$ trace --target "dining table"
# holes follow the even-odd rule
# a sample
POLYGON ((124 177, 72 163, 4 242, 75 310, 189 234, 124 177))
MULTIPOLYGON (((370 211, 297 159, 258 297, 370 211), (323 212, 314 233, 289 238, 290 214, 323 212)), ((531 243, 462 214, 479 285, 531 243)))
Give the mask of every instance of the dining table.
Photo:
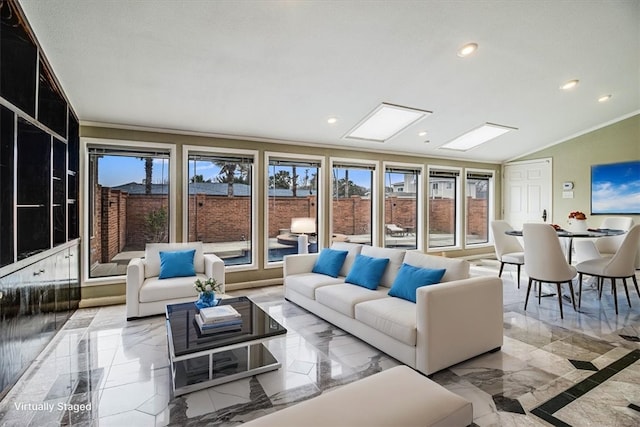
MULTIPOLYGON (((585 231, 571 231, 560 228, 556 228, 556 231, 559 238, 567 238, 568 240, 567 260, 570 265, 572 261, 572 247, 574 238, 596 238, 621 235, 625 233, 626 231, 618 229, 596 228, 590 228, 585 231)), ((513 236, 522 236, 522 230, 506 230, 505 234, 513 236)))

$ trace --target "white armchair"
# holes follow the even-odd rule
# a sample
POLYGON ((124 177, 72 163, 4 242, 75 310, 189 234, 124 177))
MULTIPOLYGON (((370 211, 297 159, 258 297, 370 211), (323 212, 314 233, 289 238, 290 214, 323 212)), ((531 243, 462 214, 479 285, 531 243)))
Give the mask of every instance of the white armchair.
POLYGON ((224 293, 225 273, 224 262, 217 256, 213 254, 204 254, 202 242, 190 242, 188 243, 150 243, 146 245, 144 258, 135 258, 130 261, 127 268, 126 285, 126 314, 128 321, 135 318, 165 313, 166 304, 182 303, 197 300, 197 294, 192 286, 197 278, 205 279, 211 277, 221 284, 224 293), (188 250, 195 249, 194 260, 195 276, 175 277, 163 279, 159 278, 161 268, 160 257, 160 251, 166 251, 188 250))

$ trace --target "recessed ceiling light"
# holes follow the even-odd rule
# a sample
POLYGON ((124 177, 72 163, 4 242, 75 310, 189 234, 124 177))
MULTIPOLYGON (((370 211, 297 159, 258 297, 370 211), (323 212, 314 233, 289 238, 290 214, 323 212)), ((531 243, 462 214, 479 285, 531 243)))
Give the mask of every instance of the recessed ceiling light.
POLYGON ((410 125, 431 114, 430 111, 416 109, 383 103, 373 111, 344 136, 345 139, 356 139, 383 142, 393 137, 410 125))
POLYGON ((470 43, 463 46, 463 47, 458 50, 457 55, 460 57, 465 57, 471 54, 477 50, 478 46, 476 43, 470 43))
POLYGON ((598 98, 598 102, 605 102, 609 100, 612 96, 611 94, 607 94, 607 95, 602 96, 598 98))
POLYGON ((495 124, 487 123, 472 130, 449 142, 440 147, 441 148, 463 151, 468 150, 488 141, 498 137, 507 132, 513 130, 517 130, 514 128, 495 124))
POLYGON ((424 136, 428 133, 425 131, 420 131, 418 134, 418 136, 424 136))
POLYGON ((578 85, 579 81, 580 80, 575 79, 573 80, 567 81, 567 82, 563 84, 560 88, 563 90, 569 90, 574 88, 578 85))
POLYGON ((338 119, 335 117, 330 117, 327 119, 327 123, 329 124, 333 124, 337 123, 338 119))

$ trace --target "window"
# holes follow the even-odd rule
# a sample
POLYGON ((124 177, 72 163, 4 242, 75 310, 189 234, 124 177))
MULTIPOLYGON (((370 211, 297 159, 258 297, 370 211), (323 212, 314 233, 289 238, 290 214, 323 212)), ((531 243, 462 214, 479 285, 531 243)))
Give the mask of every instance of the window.
POLYGON ((459 195, 459 190, 458 192, 460 171, 456 169, 432 168, 429 171, 429 232, 428 245, 430 249, 436 248, 451 247, 455 246, 459 244, 458 237, 459 223, 458 223, 459 195))
POLYGON ((385 165, 385 193, 384 216, 384 247, 397 247, 405 249, 418 249, 418 238, 421 221, 419 219, 419 198, 421 167, 405 167, 401 165, 395 166, 385 165))
POLYGON ((276 263, 282 261, 285 255, 298 253, 298 235, 291 231, 292 218, 313 218, 315 222, 315 232, 309 233, 309 253, 314 253, 318 251, 318 220, 319 204, 318 193, 322 159, 317 157, 295 156, 289 156, 282 154, 267 154, 268 165, 267 176, 267 209, 268 220, 266 244, 267 258, 267 263, 276 263))
POLYGON ((188 218, 186 222, 188 241, 203 241, 205 253, 213 253, 223 259, 226 266, 240 266, 255 265, 254 236, 254 160, 257 155, 253 152, 242 152, 232 153, 227 149, 224 154, 207 151, 201 147, 190 147, 192 151, 187 150, 188 168, 188 200, 186 200, 188 218))
MULTIPOLYGON (((157 242, 169 242, 171 237, 171 214, 169 173, 170 169, 170 149, 159 149, 138 147, 88 146, 88 163, 89 200, 92 204, 88 209, 87 233, 91 230, 88 258, 89 262, 88 279, 125 275, 128 262, 131 258, 143 256, 146 243, 157 242)), ((154 144, 146 143, 146 147, 154 144)))
POLYGON ((361 164, 351 161, 347 162, 335 161, 332 166, 332 241, 345 241, 370 245, 375 241, 373 233, 375 226, 373 222, 374 217, 372 195, 375 194, 374 188, 375 176, 375 165, 361 164))
POLYGON ((489 171, 476 171, 466 170, 466 245, 483 244, 489 242, 489 222, 491 218, 491 211, 493 184, 493 172, 489 171))

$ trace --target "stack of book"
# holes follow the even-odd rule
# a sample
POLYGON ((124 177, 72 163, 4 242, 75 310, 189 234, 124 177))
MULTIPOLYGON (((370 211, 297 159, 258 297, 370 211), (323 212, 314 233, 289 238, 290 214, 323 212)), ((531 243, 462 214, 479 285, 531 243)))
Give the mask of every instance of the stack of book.
POLYGON ((223 332, 234 331, 240 330, 242 327, 242 320, 241 316, 235 308, 230 305, 221 305, 219 306, 209 307, 201 309, 195 316, 195 321, 199 329, 200 333, 205 335, 223 332))

